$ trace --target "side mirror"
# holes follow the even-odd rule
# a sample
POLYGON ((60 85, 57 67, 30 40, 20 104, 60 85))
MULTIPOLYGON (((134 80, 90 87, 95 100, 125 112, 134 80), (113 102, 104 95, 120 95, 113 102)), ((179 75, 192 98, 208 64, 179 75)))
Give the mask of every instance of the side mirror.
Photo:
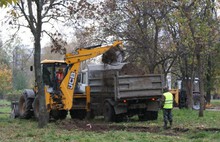
POLYGON ((33 66, 30 66, 30 71, 33 71, 33 66))

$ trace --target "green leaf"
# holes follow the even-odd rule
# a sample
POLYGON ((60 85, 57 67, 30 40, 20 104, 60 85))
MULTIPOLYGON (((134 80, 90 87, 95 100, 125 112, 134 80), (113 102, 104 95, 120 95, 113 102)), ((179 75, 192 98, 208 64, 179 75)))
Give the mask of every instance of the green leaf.
POLYGON ((0 0, 0 7, 6 6, 4 7, 6 7, 10 4, 17 3, 19 1, 17 0, 0 0))

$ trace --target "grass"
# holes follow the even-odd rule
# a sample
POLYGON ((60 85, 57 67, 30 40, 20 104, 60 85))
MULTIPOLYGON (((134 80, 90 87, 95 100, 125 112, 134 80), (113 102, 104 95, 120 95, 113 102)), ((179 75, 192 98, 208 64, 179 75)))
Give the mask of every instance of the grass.
POLYGON ((216 106, 220 106, 220 100, 211 100, 211 105, 216 106))
MULTIPOLYGON (((93 132, 74 130, 69 131, 62 129, 55 124, 57 123, 49 123, 46 128, 40 129, 37 126, 37 122, 32 120, 11 119, 9 118, 10 108, 10 102, 0 100, 0 112, 5 112, 0 114, 0 142, 15 142, 19 141, 26 142, 61 142, 65 141, 88 142, 95 142, 99 141, 112 142, 125 142, 129 141, 134 142, 141 142, 145 141, 149 142, 153 141, 166 142, 173 142, 177 141, 186 142, 190 141, 195 142, 201 142, 199 141, 210 142, 208 141, 216 142, 220 141, 220 133, 219 129, 220 123, 220 111, 204 111, 204 117, 198 117, 198 111, 183 109, 174 109, 173 112, 174 124, 173 128, 166 131, 162 129, 163 124, 162 111, 159 112, 158 120, 146 122, 131 121, 131 122, 116 123, 115 125, 134 126, 150 126, 161 127, 161 129, 158 133, 140 132, 117 131, 97 132, 93 132), (175 131, 175 127, 181 130, 185 129, 189 131, 175 131)), ((94 121, 100 121, 99 119, 94 121)), ((138 119, 134 117, 133 119, 138 119)))

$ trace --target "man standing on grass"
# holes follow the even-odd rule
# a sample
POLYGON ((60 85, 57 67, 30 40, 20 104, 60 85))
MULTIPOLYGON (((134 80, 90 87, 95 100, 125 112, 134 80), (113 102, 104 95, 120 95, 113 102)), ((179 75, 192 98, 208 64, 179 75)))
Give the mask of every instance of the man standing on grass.
POLYGON ((167 126, 168 120, 170 124, 170 128, 172 125, 172 120, 173 122, 172 118, 172 114, 173 102, 173 97, 172 93, 169 92, 167 87, 165 87, 163 91, 164 91, 163 95, 162 96, 162 103, 163 113, 164 125, 164 129, 165 129, 169 128, 167 126))

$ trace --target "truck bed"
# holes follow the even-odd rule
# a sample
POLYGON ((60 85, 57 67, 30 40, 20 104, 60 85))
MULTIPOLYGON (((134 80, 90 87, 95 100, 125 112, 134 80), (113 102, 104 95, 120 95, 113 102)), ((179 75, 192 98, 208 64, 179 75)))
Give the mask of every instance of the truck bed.
POLYGON ((160 97, 162 94, 162 89, 163 83, 162 85, 163 76, 159 74, 139 75, 120 75, 116 73, 117 74, 99 77, 94 77, 89 79, 89 84, 91 88, 91 97, 94 96, 113 97, 117 100, 124 99, 136 99, 141 98, 156 97, 160 97))

